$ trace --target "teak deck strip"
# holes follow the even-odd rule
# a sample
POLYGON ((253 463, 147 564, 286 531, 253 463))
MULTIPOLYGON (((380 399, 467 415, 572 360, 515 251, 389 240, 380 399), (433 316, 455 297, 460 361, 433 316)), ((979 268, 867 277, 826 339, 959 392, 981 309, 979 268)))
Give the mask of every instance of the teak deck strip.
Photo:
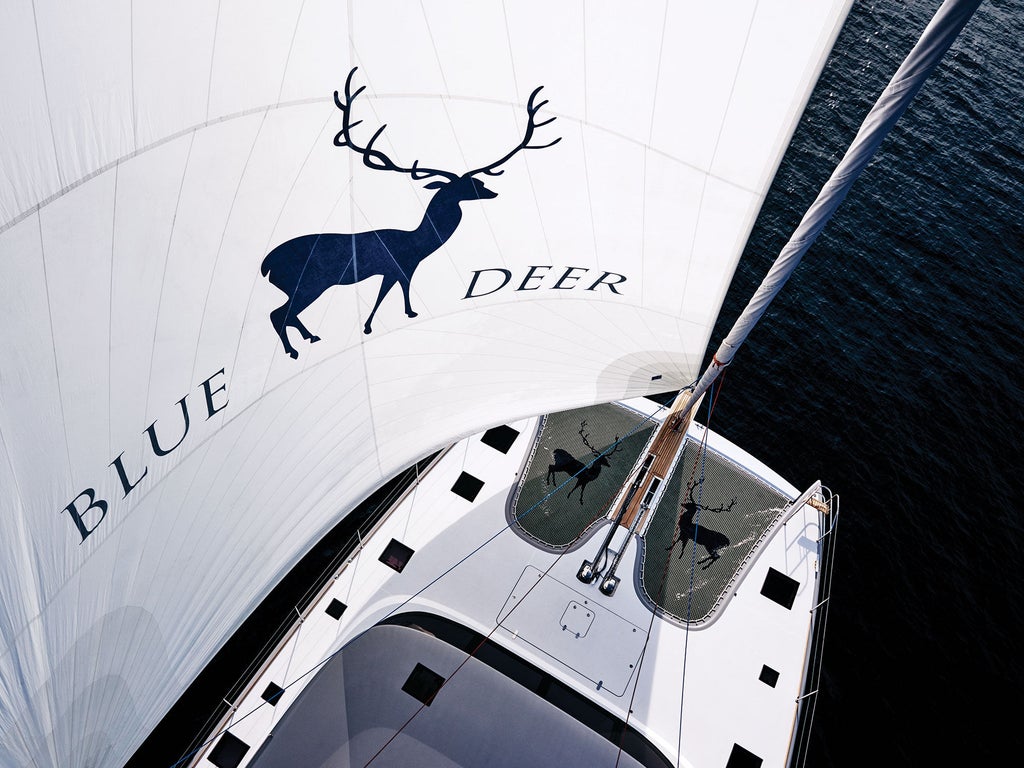
POLYGON ((620 524, 629 529, 639 511, 641 502, 645 496, 652 479, 656 476, 665 481, 673 460, 684 440, 686 433, 694 414, 700 406, 700 401, 683 417, 679 415, 689 401, 688 393, 677 398, 671 410, 662 423, 648 451, 648 455, 654 455, 654 460, 637 492, 633 497, 620 524))

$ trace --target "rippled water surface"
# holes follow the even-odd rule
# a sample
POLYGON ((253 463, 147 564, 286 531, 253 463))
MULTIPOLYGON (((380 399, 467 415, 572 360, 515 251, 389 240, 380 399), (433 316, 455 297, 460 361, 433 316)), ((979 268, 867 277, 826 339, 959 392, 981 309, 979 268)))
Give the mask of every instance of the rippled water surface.
MULTIPOLYGON (((997 756, 1024 745, 1024 728, 1015 722, 1024 675, 1024 557, 1022 344, 1019 335, 1024 325, 1024 126, 1024 69, 1019 42, 1024 36, 1021 5, 984 3, 904 116, 728 372, 711 424, 802 487, 819 478, 840 495, 839 543, 826 644, 825 673, 815 719, 810 766, 996 764, 997 756)), ((883 1, 855 5, 761 215, 713 340, 716 346, 836 163, 870 105, 939 3, 883 1)))

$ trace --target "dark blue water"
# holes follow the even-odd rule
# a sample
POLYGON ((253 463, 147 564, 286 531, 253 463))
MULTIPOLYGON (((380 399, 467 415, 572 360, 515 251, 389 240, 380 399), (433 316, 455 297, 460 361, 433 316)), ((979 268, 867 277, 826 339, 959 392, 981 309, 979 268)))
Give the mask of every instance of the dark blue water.
MULTIPOLYGON (((1024 39, 1023 9, 984 3, 888 139, 726 375, 711 425, 803 487, 819 478, 841 496, 838 546, 821 687, 808 766, 1000 764, 1024 744, 1019 697, 1024 685, 1024 483, 1022 358, 1024 321, 1024 70, 1019 41, 1024 39)), ((761 215, 712 342, 717 345, 844 151, 864 115, 939 3, 880 1, 855 5, 761 215)))

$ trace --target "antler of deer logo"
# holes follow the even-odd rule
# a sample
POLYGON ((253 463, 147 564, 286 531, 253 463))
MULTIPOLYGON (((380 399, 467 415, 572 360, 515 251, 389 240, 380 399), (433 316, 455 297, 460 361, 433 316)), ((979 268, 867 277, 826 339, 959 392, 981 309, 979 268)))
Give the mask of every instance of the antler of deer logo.
POLYGON ((610 466, 608 459, 621 448, 617 434, 614 441, 616 447, 609 453, 603 455, 591 445, 588 438, 590 434, 584 432, 587 422, 583 419, 579 432, 584 443, 597 459, 588 465, 576 459, 573 455, 561 448, 554 449, 553 454, 554 463, 549 464, 546 480, 549 485, 553 484, 556 472, 561 471, 576 477, 576 483, 568 493, 567 498, 578 488, 580 489, 579 500, 583 505, 583 493, 586 485, 599 476, 602 468, 610 466))
POLYGON ((382 124, 364 146, 357 144, 350 131, 362 121, 351 122, 352 105, 365 86, 352 91, 353 68, 346 81, 343 100, 335 90, 335 102, 343 117, 342 128, 334 138, 334 145, 348 148, 361 156, 365 165, 372 169, 406 174, 416 181, 437 177, 424 187, 435 191, 418 226, 412 230, 386 229, 350 234, 325 233, 304 235, 287 241, 273 249, 262 262, 261 273, 289 297, 284 304, 270 312, 270 319, 288 355, 295 359, 299 355, 288 340, 287 327, 292 326, 310 343, 320 341, 298 320, 298 315, 332 286, 353 284, 374 276, 381 276, 382 280, 375 303, 364 324, 364 333, 371 334, 373 318, 382 301, 397 282, 402 287, 406 315, 411 318, 418 316, 411 307, 409 292, 411 279, 418 265, 438 249, 452 236, 462 219, 461 202, 490 199, 498 196, 475 176, 481 174, 496 176, 504 172, 498 168, 522 150, 546 148, 558 143, 561 137, 544 144, 531 145, 534 130, 554 121, 554 116, 537 123, 536 114, 548 101, 535 102, 542 85, 532 91, 527 104, 527 125, 521 142, 497 161, 459 175, 446 170, 421 167, 417 159, 409 168, 399 166, 374 146, 386 127, 382 124))
POLYGON ((711 508, 698 503, 693 496, 698 480, 687 484, 687 500, 683 502, 677 530, 672 542, 666 549, 670 551, 682 540, 683 544, 678 558, 683 558, 687 541, 693 541, 695 545, 702 545, 708 556, 696 562, 704 563, 703 570, 720 557, 719 551, 730 545, 730 540, 723 534, 702 525, 697 525, 694 519, 699 511, 715 512, 716 514, 730 511, 736 502, 736 497, 727 505, 711 508))

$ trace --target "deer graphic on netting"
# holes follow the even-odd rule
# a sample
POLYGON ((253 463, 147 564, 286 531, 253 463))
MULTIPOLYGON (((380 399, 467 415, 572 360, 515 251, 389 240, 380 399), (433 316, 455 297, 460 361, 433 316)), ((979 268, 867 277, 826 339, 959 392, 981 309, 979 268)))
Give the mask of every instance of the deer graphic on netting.
POLYGON ((618 434, 613 442, 615 447, 611 452, 603 454, 591 445, 589 441, 589 433, 585 432, 587 421, 582 420, 579 432, 584 444, 590 449, 595 459, 591 462, 585 463, 577 459, 566 450, 559 448, 553 449, 553 463, 549 464, 546 480, 549 485, 554 483, 556 472, 565 472, 569 475, 576 477, 576 483, 570 490, 567 496, 571 496, 576 489, 580 489, 579 500, 583 505, 583 493, 586 485, 598 477, 603 467, 611 466, 608 459, 621 449, 618 434))
POLYGON ((720 551, 730 545, 730 539, 722 533, 700 524, 700 512, 713 512, 717 514, 730 511, 737 501, 736 497, 727 505, 721 505, 714 508, 701 504, 695 499, 694 493, 700 482, 695 480, 686 485, 686 499, 681 505, 681 510, 676 533, 671 544, 665 549, 670 552, 678 543, 683 542, 678 558, 682 558, 686 548, 686 542, 693 541, 695 546, 700 545, 706 551, 707 556, 698 561, 706 569, 720 557, 720 551))

